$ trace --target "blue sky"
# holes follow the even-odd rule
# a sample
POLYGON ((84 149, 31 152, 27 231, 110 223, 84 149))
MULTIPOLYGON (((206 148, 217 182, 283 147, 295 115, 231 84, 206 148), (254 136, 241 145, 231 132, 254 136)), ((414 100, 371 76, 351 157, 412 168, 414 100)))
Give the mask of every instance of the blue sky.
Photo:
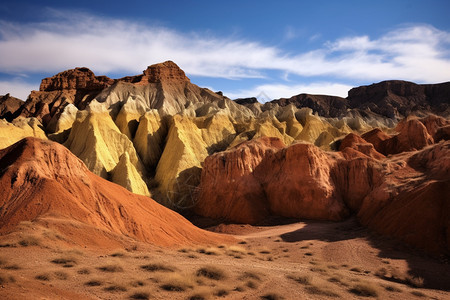
POLYGON ((139 74, 149 65, 167 60, 174 60, 197 85, 219 91, 232 98, 258 96, 262 91, 271 98, 289 97, 301 93, 327 94, 345 96, 351 87, 392 79, 408 80, 419 83, 433 83, 450 81, 450 1, 429 0, 389 1, 191 1, 27 1, 16 0, 0 3, 0 94, 9 93, 24 100, 31 90, 39 89, 40 80, 64 70, 80 66, 88 67, 98 75, 107 75, 113 78, 139 74))

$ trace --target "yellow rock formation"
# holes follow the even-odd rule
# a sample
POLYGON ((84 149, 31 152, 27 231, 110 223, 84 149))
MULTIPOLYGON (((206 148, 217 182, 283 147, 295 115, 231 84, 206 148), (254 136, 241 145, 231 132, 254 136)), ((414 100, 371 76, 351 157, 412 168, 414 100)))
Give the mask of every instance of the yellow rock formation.
POLYGON ((26 137, 32 136, 44 139, 47 139, 45 133, 42 129, 41 123, 35 118, 20 118, 15 120, 11 123, 7 122, 6 120, 0 119, 0 149, 3 149, 9 146, 26 137))
POLYGON ((165 139, 167 134, 167 123, 162 119, 157 110, 152 109, 139 118, 139 123, 133 142, 137 152, 141 158, 145 166, 150 170, 154 169, 157 165, 160 158, 161 157, 165 139))
POLYGON ((87 165, 92 172, 104 178, 108 178, 108 173, 118 164, 120 156, 127 151, 130 157, 130 161, 141 175, 145 172, 142 164, 137 155, 133 145, 126 135, 122 134, 112 120, 108 113, 104 112, 99 112, 79 111, 69 136, 64 145, 68 148, 87 165))
POLYGON ((116 166, 111 172, 112 178, 111 176, 112 182, 120 185, 124 187, 128 190, 134 193, 146 196, 151 196, 147 186, 134 166, 131 162, 128 152, 124 152, 120 157, 119 162, 116 166))

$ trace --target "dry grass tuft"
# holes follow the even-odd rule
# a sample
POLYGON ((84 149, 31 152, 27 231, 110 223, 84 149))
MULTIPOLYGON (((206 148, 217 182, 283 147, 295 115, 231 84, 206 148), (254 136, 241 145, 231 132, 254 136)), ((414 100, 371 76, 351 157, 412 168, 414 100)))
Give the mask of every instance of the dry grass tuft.
POLYGON ((209 255, 219 255, 220 253, 217 248, 212 247, 208 247, 210 248, 205 249, 204 254, 209 255))
POLYGON ((168 265, 164 265, 160 263, 151 263, 153 264, 142 265, 140 268, 146 271, 151 272, 173 272, 177 269, 175 267, 168 265))
POLYGON ((43 281, 50 281, 51 279, 51 278, 50 274, 44 273, 42 274, 37 275, 36 274, 35 279, 43 281))
POLYGON ((12 283, 16 282, 15 278, 12 276, 0 275, 0 285, 2 285, 8 283, 12 283))
POLYGON ((102 289, 105 291, 112 292, 123 292, 127 291, 127 288, 125 286, 117 284, 113 284, 108 286, 102 289))
POLYGON ((252 289, 256 289, 257 287, 257 285, 255 281, 251 280, 247 281, 245 285, 250 288, 252 289))
POLYGON ((52 260, 51 262, 55 264, 59 264, 64 266, 62 267, 68 268, 72 267, 77 264, 77 260, 71 257, 60 257, 62 258, 57 258, 52 260))
POLYGON ((393 292, 401 292, 403 291, 399 288, 395 286, 391 285, 388 285, 384 287, 386 291, 393 292))
POLYGON ((242 275, 238 277, 239 280, 243 280, 250 279, 254 280, 261 281, 261 276, 257 273, 251 271, 247 271, 243 273, 242 274, 242 275))
POLYGON ((89 269, 85 268, 81 268, 83 269, 79 269, 77 272, 77 273, 82 275, 86 275, 91 273, 89 269))
POLYGON ((284 297, 276 293, 268 293, 260 297, 261 299, 266 300, 281 300, 285 299, 284 297))
POLYGON ((141 292, 136 292, 132 294, 131 294, 129 298, 131 299, 140 300, 146 300, 150 298, 150 294, 148 292, 140 291, 141 292))
POLYGON ((20 270, 21 268, 19 265, 15 264, 10 264, 12 265, 8 265, 4 267, 3 268, 7 270, 20 270))
POLYGON ((134 280, 136 281, 133 281, 129 284, 133 287, 140 287, 145 286, 145 283, 143 281, 139 280, 134 280))
POLYGON ((219 297, 223 297, 229 294, 229 293, 226 289, 222 288, 217 289, 214 293, 214 296, 219 297))
POLYGON ((118 265, 104 265, 106 266, 98 267, 96 268, 99 270, 105 272, 113 273, 114 272, 122 272, 124 271, 122 267, 118 265))
POLYGON ((164 290, 174 292, 182 292, 188 290, 186 289, 191 289, 195 286, 195 282, 192 277, 177 273, 173 273, 168 276, 165 276, 161 285, 159 286, 164 290))
POLYGON ((36 246, 40 245, 40 241, 37 237, 33 236, 29 235, 31 236, 25 236, 18 242, 19 244, 20 245, 24 247, 31 246, 36 246))
POLYGON ((210 299, 211 297, 211 293, 207 288, 203 287, 202 287, 194 291, 191 295, 186 298, 189 300, 203 300, 210 299))
POLYGON ((292 275, 288 275, 286 276, 287 278, 295 281, 299 283, 304 285, 308 285, 311 284, 312 280, 312 276, 310 275, 302 275, 294 274, 292 275))
POLYGON ((121 251, 118 251, 113 253, 109 256, 116 257, 117 257, 121 258, 126 256, 126 255, 125 253, 121 251))
POLYGON ((340 297, 340 296, 331 290, 326 287, 324 287, 316 285, 310 285, 305 288, 308 293, 316 295, 332 297, 340 297))
POLYGON ((101 280, 97 279, 92 279, 94 280, 90 280, 85 283, 86 286, 99 286, 103 285, 103 282, 101 280))
POLYGON ((221 280, 226 278, 225 272, 222 270, 214 266, 205 266, 197 270, 196 275, 196 276, 201 277, 205 277, 214 280, 221 280))
POLYGON ((265 248, 265 249, 260 250, 259 253, 262 254, 269 254, 272 252, 270 250, 265 248))
POLYGON ((372 283, 368 282, 362 282, 353 286, 349 291, 359 296, 366 297, 377 297, 379 293, 378 291, 378 287, 372 283))
POLYGON ((418 297, 425 297, 427 296, 423 293, 419 291, 411 291, 411 294, 418 297))
POLYGON ((405 279, 405 283, 412 287, 420 288, 424 286, 424 279, 421 277, 407 276, 405 279))
POLYGON ((62 280, 66 280, 70 277, 69 276, 67 273, 63 272, 62 272, 56 271, 58 272, 54 272, 54 274, 56 278, 57 279, 62 280))

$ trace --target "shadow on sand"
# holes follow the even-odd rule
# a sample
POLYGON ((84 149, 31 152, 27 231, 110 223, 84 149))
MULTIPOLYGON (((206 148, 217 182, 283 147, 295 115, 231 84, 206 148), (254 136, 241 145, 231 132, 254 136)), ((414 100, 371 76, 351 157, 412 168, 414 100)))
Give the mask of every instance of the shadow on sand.
MULTIPOLYGON (((357 221, 355 217, 341 222, 302 221, 306 224, 303 228, 280 235, 283 241, 292 243, 307 240, 314 240, 330 242, 335 242, 361 238, 366 239, 370 245, 379 250, 378 257, 385 259, 399 259, 404 260, 408 263, 409 269, 409 275, 413 278, 423 278, 423 287, 448 291, 450 290, 450 266, 448 257, 434 257, 410 246, 393 239, 375 233, 361 226, 357 221)), ((384 267, 380 263, 380 268, 384 267)))

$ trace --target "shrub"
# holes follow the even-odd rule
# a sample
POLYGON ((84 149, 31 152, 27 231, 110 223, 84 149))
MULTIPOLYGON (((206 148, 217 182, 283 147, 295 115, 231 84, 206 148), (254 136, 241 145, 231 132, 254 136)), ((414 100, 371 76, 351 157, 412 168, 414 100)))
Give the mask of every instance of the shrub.
POLYGON ((145 292, 137 292, 133 294, 128 298, 132 299, 141 300, 145 300, 149 299, 150 295, 149 293, 145 292))
POLYGON ((111 272, 109 273, 116 272, 123 272, 123 268, 121 266, 117 265, 104 265, 106 266, 98 267, 97 269, 104 272, 111 272))
POLYGON ((103 289, 103 290, 111 292, 123 292, 127 291, 127 288, 121 285, 114 284, 109 286, 108 286, 103 289))
POLYGON ((378 290, 376 286, 374 284, 366 282, 362 282, 357 284, 350 289, 350 293, 351 292, 359 296, 366 297, 377 297, 378 295, 378 290))
POLYGON ((97 279, 93 279, 95 280, 91 280, 85 283, 86 286, 99 286, 103 285, 103 282, 97 279))
POLYGON ((156 271, 165 272, 173 272, 175 271, 175 267, 167 265, 164 265, 160 263, 151 263, 153 264, 142 265, 140 268, 146 271, 151 272, 158 272, 156 271))
POLYGON ((287 278, 291 279, 301 284, 307 285, 311 284, 312 280, 312 276, 308 275, 288 275, 287 278))
POLYGON ((214 280, 221 280, 225 278, 226 277, 224 271, 214 266, 206 266, 197 270, 196 275, 196 276, 201 277, 201 276, 204 277, 214 280))
POLYGON ((51 278, 49 274, 38 274, 40 275, 36 275, 35 278, 35 279, 43 281, 50 281, 51 278))

